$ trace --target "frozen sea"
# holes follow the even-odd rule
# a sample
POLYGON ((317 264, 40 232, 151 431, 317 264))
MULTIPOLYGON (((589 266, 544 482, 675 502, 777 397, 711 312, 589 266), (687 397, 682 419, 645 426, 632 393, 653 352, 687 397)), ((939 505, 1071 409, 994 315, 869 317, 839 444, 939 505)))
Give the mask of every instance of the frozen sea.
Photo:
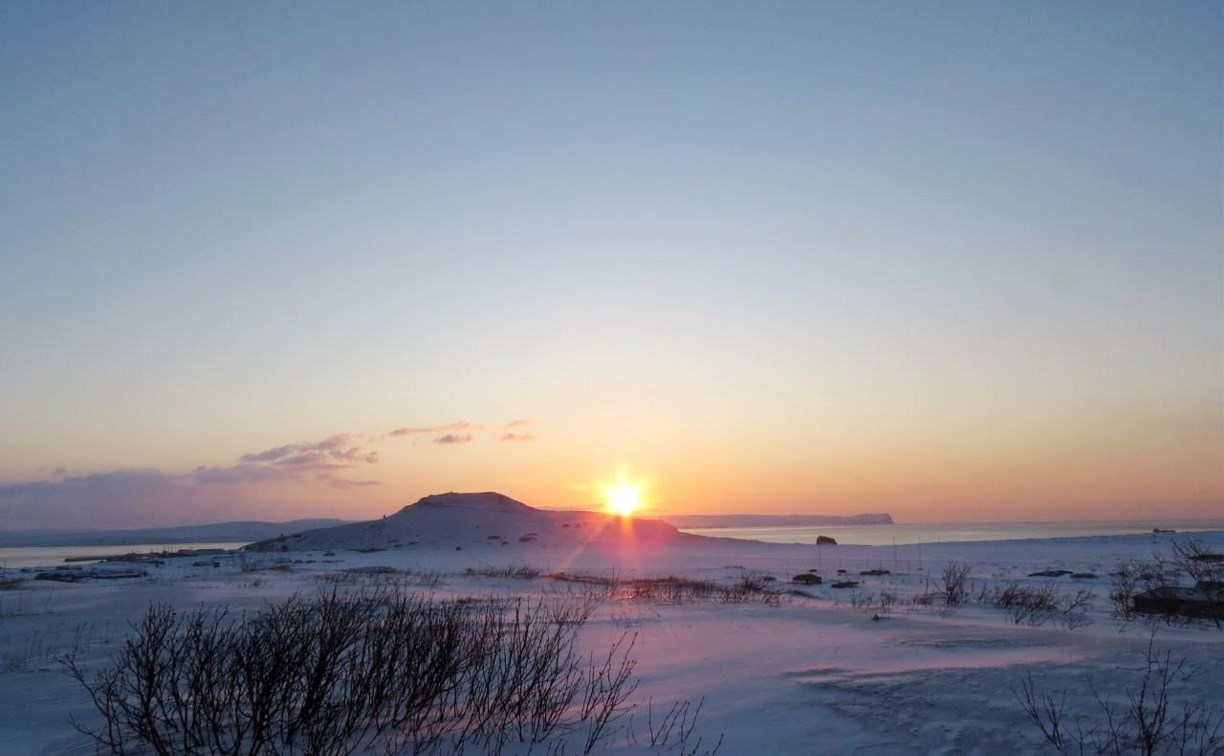
POLYGON ((184 550, 221 549, 236 549, 246 545, 248 541, 234 542, 209 542, 158 544, 126 544, 120 545, 17 547, 0 548, 0 569, 16 569, 59 566, 71 559, 74 564, 88 564, 90 558, 96 557, 96 561, 106 557, 121 556, 127 554, 143 554, 184 550))
POLYGON ((687 529, 683 532, 708 536, 743 539, 776 543, 798 543, 815 544, 819 535, 831 536, 841 545, 881 546, 911 544, 996 541, 1154 534, 1155 529, 1187 532, 1224 531, 1224 516, 1215 520, 1163 520, 1131 521, 944 523, 833 526, 740 527, 687 529))
MULTIPOLYGON (((774 543, 815 544, 819 535, 834 537, 840 545, 882 546, 935 543, 950 543, 1154 534, 1154 528, 1181 533, 1224 531, 1224 517, 1218 520, 1177 520, 998 523, 940 523, 840 526, 831 525, 813 526, 740 527, 684 529, 687 533, 724 538, 732 538, 774 543)), ((117 556, 132 553, 147 553, 193 549, 237 549, 247 545, 247 541, 120 545, 17 547, 0 548, 0 570, 62 566, 69 558, 75 563, 85 563, 84 558, 117 556)))

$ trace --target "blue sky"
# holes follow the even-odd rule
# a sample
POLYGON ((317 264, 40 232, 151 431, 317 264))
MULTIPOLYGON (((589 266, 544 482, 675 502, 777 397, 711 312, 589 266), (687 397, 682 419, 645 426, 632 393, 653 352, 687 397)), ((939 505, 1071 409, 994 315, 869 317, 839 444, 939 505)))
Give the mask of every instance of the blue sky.
MULTIPOLYGON (((29 485, 146 469, 167 476, 235 463, 243 455, 346 433, 374 437, 396 428, 535 421, 532 443, 384 448, 372 485, 340 494, 304 484, 291 497, 308 514, 373 514, 437 490, 501 489, 533 504, 584 504, 601 479, 624 469, 652 480, 660 511, 893 511, 901 520, 1133 514, 1158 505, 1192 516, 1224 516, 1224 21, 1219 3, 890 3, 47 3, 0 6, 0 176, 0 348, 7 357, 0 375, 0 472, 14 516, 38 523, 29 485)), ((265 483, 183 511, 172 500, 151 499, 148 518, 201 520, 237 507, 281 515, 287 495, 265 483)))

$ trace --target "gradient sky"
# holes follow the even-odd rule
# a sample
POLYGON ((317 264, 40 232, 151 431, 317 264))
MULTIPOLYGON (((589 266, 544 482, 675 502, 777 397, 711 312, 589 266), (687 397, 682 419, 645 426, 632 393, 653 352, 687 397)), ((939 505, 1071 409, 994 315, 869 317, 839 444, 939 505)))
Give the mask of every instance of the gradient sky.
POLYGON ((1218 2, 1136 3, 567 2, 500 3, 4 2, 0 15, 0 528, 125 526, 315 516, 371 518, 438 491, 498 490, 537 506, 594 507, 619 476, 645 485, 654 512, 892 513, 898 521, 1224 517, 1224 6, 1218 2))

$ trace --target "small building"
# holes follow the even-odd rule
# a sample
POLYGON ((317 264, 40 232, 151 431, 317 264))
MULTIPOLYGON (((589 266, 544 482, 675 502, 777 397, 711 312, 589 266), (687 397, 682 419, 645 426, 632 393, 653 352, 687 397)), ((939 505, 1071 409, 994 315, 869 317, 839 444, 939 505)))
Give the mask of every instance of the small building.
POLYGON ((1224 597, 1219 590, 1212 590, 1214 583, 1205 585, 1201 584, 1193 588, 1174 586, 1164 586, 1152 589, 1136 595, 1133 599, 1135 612, 1143 614, 1182 616, 1224 619, 1224 597))

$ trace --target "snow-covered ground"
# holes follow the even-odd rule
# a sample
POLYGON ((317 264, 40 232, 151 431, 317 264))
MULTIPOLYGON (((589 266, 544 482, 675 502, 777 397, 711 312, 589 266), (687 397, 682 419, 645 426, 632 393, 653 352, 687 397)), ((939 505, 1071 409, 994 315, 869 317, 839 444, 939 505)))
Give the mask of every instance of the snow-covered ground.
MULTIPOLYGON (((686 536, 668 537, 648 528, 640 541, 628 530, 622 537, 519 540, 519 532, 456 535, 440 529, 427 543, 397 544, 378 551, 306 550, 225 556, 215 561, 184 558, 144 567, 145 577, 73 583, 34 581, 31 573, 8 571, 0 581, 0 751, 7 754, 93 753, 92 741, 74 730, 73 720, 90 727, 100 721, 84 690, 66 674, 56 659, 74 647, 86 665, 102 665, 152 602, 188 609, 219 605, 257 611, 266 601, 332 587, 335 574, 355 568, 392 567, 397 575, 344 573, 343 587, 388 579, 437 596, 548 597, 592 590, 591 578, 635 579, 674 576, 734 586, 748 576, 783 594, 779 600, 728 602, 699 597, 678 601, 607 590, 580 636, 584 648, 604 650, 625 632, 637 635, 632 651, 640 684, 632 700, 665 707, 675 700, 703 701, 697 732, 710 744, 722 736, 721 754, 1052 753, 1015 696, 1029 674, 1039 690, 1066 697, 1068 711, 1100 718, 1099 697, 1123 696, 1140 684, 1153 625, 1110 618, 1109 574, 1119 560, 1167 554, 1174 539, 1194 537, 1215 552, 1224 552, 1224 532, 885 547, 785 545, 686 536), (1093 594, 1084 614, 1053 617, 1039 625, 1017 624, 1009 611, 977 602, 978 594, 1015 582, 1027 588, 1054 584, 1064 597, 1086 588, 1093 594), (943 570, 951 562, 970 566, 968 603, 954 607, 921 603, 924 593, 943 590, 943 570), (825 579, 822 585, 793 585, 791 577, 814 570, 825 579), (1028 577, 1033 572, 1057 569, 1095 577, 1028 577), (535 577, 501 576, 499 570, 530 566, 535 577), (859 581, 858 588, 831 588, 837 579, 859 581)), ((1183 627, 1158 626, 1154 646, 1185 662, 1186 674, 1171 687, 1174 703, 1200 706, 1221 717, 1224 701, 1224 630, 1202 623, 1183 627)))

